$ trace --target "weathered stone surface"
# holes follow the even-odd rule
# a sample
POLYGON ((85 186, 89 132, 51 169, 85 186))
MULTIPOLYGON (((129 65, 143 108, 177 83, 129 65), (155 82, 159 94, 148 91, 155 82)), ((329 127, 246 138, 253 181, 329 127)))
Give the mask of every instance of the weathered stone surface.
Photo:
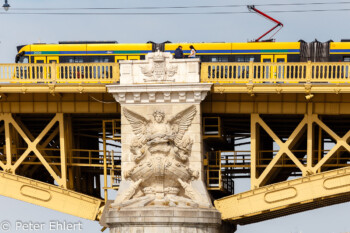
POLYGON ((196 83, 200 82, 199 69, 199 59, 173 59, 171 53, 165 52, 157 52, 155 53, 150 53, 146 56, 145 60, 130 60, 120 61, 121 66, 120 71, 121 76, 120 81, 121 84, 141 84, 153 82, 154 83, 187 82, 192 82, 196 83))
POLYGON ((212 207, 210 198, 204 185, 202 132, 200 104, 210 89, 212 84, 200 83, 199 74, 199 59, 173 59, 170 53, 161 53, 148 54, 145 61, 122 61, 120 85, 107 85, 108 90, 121 105, 122 171, 122 182, 114 203, 108 207, 105 220, 112 233, 217 233, 221 222, 220 213, 212 207))
POLYGON ((121 104, 144 104, 151 103, 149 104, 170 103, 199 103, 205 98, 207 93, 211 88, 212 84, 208 83, 177 83, 173 84, 147 84, 141 85, 131 84, 111 85, 107 86, 109 92, 113 94, 114 98, 121 104))
POLYGON ((192 182, 203 179, 202 172, 202 162, 201 125, 198 121, 200 111, 199 104, 185 104, 180 107, 171 105, 151 106, 146 104, 134 106, 122 107, 122 164, 123 178, 134 182, 128 189, 119 192, 114 205, 117 208, 131 206, 162 205, 184 205, 210 207, 211 205, 209 197, 203 194, 205 190, 204 186, 197 186, 193 189, 192 182), (197 119, 198 123, 192 124, 193 119, 197 119), (192 150, 193 146, 196 150, 192 150), (204 190, 197 190, 199 188, 204 190))
POLYGON ((108 215, 106 220, 112 232, 138 232, 136 231, 145 232, 166 232, 173 233, 182 232, 191 233, 195 232, 210 233, 218 233, 218 229, 221 224, 221 218, 220 213, 213 209, 193 209, 174 207, 145 207, 141 210, 132 208, 119 210, 111 210, 108 215), (136 216, 144 216, 142 217, 134 217, 136 216))

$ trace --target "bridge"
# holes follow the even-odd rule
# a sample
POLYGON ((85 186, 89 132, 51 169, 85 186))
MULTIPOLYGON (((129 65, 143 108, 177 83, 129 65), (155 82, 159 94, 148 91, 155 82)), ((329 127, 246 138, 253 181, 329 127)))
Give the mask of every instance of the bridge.
MULTIPOLYGON (((338 203, 349 201, 350 173, 348 166, 350 162, 350 132, 349 123, 350 107, 349 62, 333 63, 200 63, 200 83, 213 83, 212 88, 201 105, 204 178, 208 190, 215 201, 215 207, 221 212, 223 220, 238 224, 247 224, 338 203), (235 194, 234 180, 250 177, 251 191, 235 194)), ((121 163, 121 108, 107 89, 108 84, 119 85, 121 75, 128 71, 120 69, 120 63, 88 63, 52 64, 0 64, 0 169, 0 195, 6 196, 91 220, 99 220, 108 202, 108 190, 118 190, 122 178, 121 163)))

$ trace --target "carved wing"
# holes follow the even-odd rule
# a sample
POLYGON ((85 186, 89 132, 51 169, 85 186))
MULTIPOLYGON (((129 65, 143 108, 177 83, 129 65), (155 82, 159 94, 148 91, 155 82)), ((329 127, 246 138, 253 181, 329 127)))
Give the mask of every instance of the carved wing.
POLYGON ((174 140, 176 144, 179 144, 183 137, 185 133, 188 129, 191 124, 192 124, 192 120, 193 120, 196 113, 196 107, 193 105, 180 112, 170 120, 169 119, 169 123, 171 126, 172 130, 175 137, 174 140))
POLYGON ((126 108, 124 108, 123 112, 125 117, 126 117, 132 127, 134 133, 137 137, 139 140, 144 141, 146 133, 147 128, 150 121, 145 118, 142 116, 134 112, 129 110, 126 108))

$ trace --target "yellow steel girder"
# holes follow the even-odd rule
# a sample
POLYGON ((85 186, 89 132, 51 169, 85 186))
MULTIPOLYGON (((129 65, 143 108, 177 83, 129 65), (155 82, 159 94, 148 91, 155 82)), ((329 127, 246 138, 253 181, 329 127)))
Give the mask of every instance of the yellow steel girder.
POLYGON ((260 188, 219 199, 214 202, 215 206, 222 214, 222 219, 235 222, 242 225, 287 215, 307 210, 309 210, 325 206, 350 201, 350 168, 347 167, 309 176, 266 186, 260 188))
MULTIPOLYGON (((77 92, 73 93, 56 94, 44 93, 12 93, 4 95, 0 89, 0 113, 54 113, 91 113, 95 114, 100 113, 113 113, 117 114, 120 110, 120 105, 113 99, 112 95, 105 93, 81 93, 77 92)), ((7 92, 5 88, 4 92, 7 92)))
POLYGON ((53 185, 37 181, 24 177, 3 172, 0 171, 0 195, 12 198, 30 203, 55 210, 64 213, 87 219, 92 220, 97 220, 103 204, 103 200, 86 195, 53 185))
POLYGON ((319 173, 321 168, 325 165, 328 160, 343 148, 350 153, 350 146, 348 142, 350 138, 350 130, 342 137, 339 136, 321 120, 317 114, 312 114, 312 106, 310 103, 308 109, 309 111, 300 122, 289 137, 286 142, 282 142, 280 139, 258 114, 251 114, 251 190, 262 186, 266 184, 268 179, 272 176, 275 171, 277 163, 281 161, 283 155, 286 155, 295 166, 302 172, 303 176, 319 173), (259 139, 257 125, 261 126, 274 142, 276 142, 280 149, 277 153, 271 160, 267 166, 261 174, 257 175, 257 162, 259 158, 259 151, 258 147, 259 139), (313 149, 314 141, 313 137, 314 133, 313 124, 316 124, 330 136, 337 143, 330 149, 326 155, 319 159, 314 158, 313 149), (302 164, 300 160, 295 156, 291 149, 299 139, 306 131, 307 136, 306 164, 302 164))

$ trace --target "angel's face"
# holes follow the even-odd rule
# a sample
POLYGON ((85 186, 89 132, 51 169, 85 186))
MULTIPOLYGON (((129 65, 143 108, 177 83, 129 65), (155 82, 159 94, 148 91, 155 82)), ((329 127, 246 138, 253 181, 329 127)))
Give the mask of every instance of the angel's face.
POLYGON ((161 123, 162 122, 164 117, 163 116, 162 114, 156 114, 154 117, 156 122, 159 123, 161 123))

